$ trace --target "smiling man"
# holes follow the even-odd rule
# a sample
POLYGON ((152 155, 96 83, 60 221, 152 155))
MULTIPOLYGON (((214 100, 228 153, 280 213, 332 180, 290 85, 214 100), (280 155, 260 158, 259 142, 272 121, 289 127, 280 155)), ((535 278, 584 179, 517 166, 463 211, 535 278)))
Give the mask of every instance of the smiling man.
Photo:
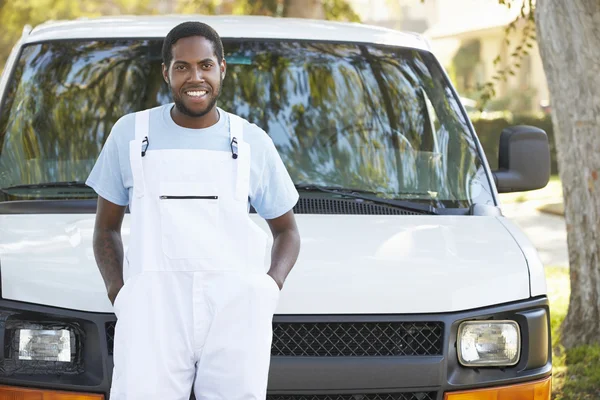
POLYGON ((174 103, 124 116, 115 124, 87 181, 99 195, 94 236, 94 253, 117 317, 111 400, 156 399, 187 400, 193 388, 197 399, 265 399, 270 357, 272 319, 283 283, 298 258, 300 240, 292 210, 298 199, 298 194, 271 140, 262 129, 216 107, 227 69, 220 37, 210 26, 197 22, 186 22, 175 27, 166 37, 163 48, 163 76, 170 89, 174 103), (253 223, 248 214, 249 202, 269 225, 273 238, 269 271, 264 268, 267 251, 267 234, 253 223), (121 235, 121 227, 127 205, 131 210, 130 243, 125 257, 121 235))

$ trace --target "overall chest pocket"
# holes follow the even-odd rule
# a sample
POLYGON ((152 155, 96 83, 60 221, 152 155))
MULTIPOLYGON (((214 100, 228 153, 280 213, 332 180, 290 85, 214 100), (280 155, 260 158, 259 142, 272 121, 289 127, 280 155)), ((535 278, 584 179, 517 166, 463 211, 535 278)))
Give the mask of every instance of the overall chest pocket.
POLYGON ((185 183, 163 182, 160 186, 160 197, 159 201, 160 207, 163 251, 168 258, 179 259, 210 259, 212 253, 218 244, 219 230, 219 194, 216 185, 209 183, 185 183))

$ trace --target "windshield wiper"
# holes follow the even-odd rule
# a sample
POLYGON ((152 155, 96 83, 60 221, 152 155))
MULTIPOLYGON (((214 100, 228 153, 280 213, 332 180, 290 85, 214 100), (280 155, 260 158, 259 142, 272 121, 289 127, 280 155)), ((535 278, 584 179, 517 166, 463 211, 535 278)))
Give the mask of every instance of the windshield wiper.
POLYGON ((33 184, 24 184, 7 187, 0 189, 0 190, 5 191, 9 190, 30 189, 35 189, 58 188, 87 188, 92 189, 83 182, 73 181, 69 181, 65 182, 52 182, 33 184))
POLYGON ((311 191, 315 191, 334 194, 359 199, 371 201, 375 203, 388 205, 404 209, 408 211, 412 211, 421 213, 438 214, 436 208, 429 204, 419 204, 419 203, 402 200, 392 199, 387 199, 379 197, 374 193, 369 191, 352 189, 346 188, 299 184, 295 186, 297 190, 311 191))

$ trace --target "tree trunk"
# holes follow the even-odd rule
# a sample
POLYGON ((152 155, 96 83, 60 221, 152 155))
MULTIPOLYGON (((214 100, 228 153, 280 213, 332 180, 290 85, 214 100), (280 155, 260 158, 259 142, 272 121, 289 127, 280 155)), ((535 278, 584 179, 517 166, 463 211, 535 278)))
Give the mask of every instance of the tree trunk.
POLYGON ((325 19, 325 11, 321 0, 285 0, 284 15, 286 17, 302 18, 321 19, 325 19))
POLYGON ((539 0, 536 6, 537 37, 550 91, 553 121, 557 140, 557 147, 560 175, 563 186, 570 268, 571 290, 569 310, 563 326, 562 343, 568 348, 583 344, 600 343, 600 179, 600 41, 600 0, 539 0))

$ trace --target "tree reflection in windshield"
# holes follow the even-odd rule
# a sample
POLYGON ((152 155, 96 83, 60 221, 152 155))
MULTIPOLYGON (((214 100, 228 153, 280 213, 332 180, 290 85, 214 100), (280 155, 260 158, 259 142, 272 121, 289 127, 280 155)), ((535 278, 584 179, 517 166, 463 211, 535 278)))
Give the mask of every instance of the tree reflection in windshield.
POLYGON ((148 55, 151 51, 160 52, 160 45, 141 42, 95 42, 58 42, 29 46, 24 49, 14 81, 18 86, 14 92, 14 101, 7 101, 3 107, 0 134, 3 138, 0 157, 0 186, 62 181, 85 181, 114 123, 124 114, 155 105, 162 83, 153 77, 161 74, 160 59, 148 63, 148 55))
MULTIPOLYGON (((264 41, 224 42, 228 69, 219 106, 257 124, 271 136, 294 181, 299 184, 357 188, 391 198, 435 199, 443 204, 465 207, 474 202, 490 202, 489 184, 482 174, 481 163, 464 119, 441 72, 430 55, 413 50, 365 45, 264 41)), ((0 187, 47 182, 85 181, 113 124, 124 114, 171 102, 168 90, 162 79, 160 53, 162 42, 153 40, 65 41, 31 45, 24 49, 10 90, 3 106, 0 122, 0 187)))

